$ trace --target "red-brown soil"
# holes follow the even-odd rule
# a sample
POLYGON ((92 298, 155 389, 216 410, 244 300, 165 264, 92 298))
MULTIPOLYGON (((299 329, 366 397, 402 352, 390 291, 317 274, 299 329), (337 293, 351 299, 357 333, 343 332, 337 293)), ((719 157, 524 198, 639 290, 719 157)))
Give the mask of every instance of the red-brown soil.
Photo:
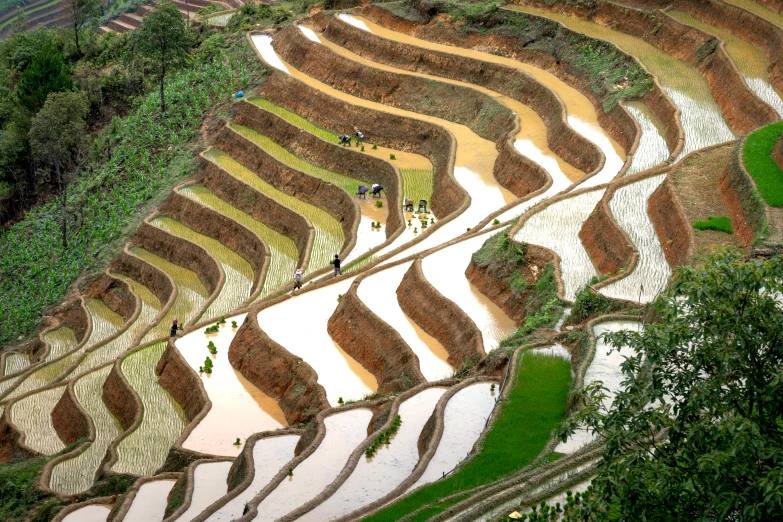
POLYGON ((169 340, 167 346, 156 367, 156 373, 158 377, 158 384, 168 391, 183 408, 186 417, 189 423, 203 410, 207 400, 198 377, 176 348, 173 340, 169 340))
POLYGON ((427 281, 421 268, 421 260, 417 259, 407 271, 396 291, 398 302, 404 313, 414 321, 427 333, 439 341, 449 354, 447 362, 454 368, 459 369, 469 362, 477 362, 484 357, 483 339, 480 331, 472 319, 453 302, 445 297, 427 281))
POLYGON ((687 217, 674 188, 671 180, 668 176, 661 185, 653 192, 648 201, 648 212, 662 246, 666 259, 672 268, 685 263, 694 255, 694 251, 692 226, 687 217))
POLYGON ((120 422, 124 430, 129 429, 134 423, 137 416, 141 414, 139 407, 139 402, 135 396, 132 389, 123 376, 118 362, 112 368, 103 386, 102 398, 107 407, 120 422))
POLYGON ((327 331, 332 338, 341 348, 375 376, 378 384, 378 390, 386 392, 399 392, 426 381, 419 368, 419 360, 398 332, 371 311, 359 298, 354 284, 342 298, 328 322, 327 331))
POLYGON ((159 300, 162 306, 166 305, 174 292, 174 285, 170 278, 162 271, 140 259, 128 253, 126 248, 112 263, 111 270, 135 280, 149 289, 159 300))
POLYGON ((52 424, 61 440, 68 446, 83 437, 88 437, 90 431, 89 424, 89 420, 77 403, 70 385, 52 411, 52 424))
POLYGON ((620 268, 627 268, 633 255, 634 249, 629 238, 617 224, 611 214, 608 203, 618 185, 613 185, 605 193, 602 199, 582 226, 579 233, 579 237, 599 274, 616 274, 620 268))

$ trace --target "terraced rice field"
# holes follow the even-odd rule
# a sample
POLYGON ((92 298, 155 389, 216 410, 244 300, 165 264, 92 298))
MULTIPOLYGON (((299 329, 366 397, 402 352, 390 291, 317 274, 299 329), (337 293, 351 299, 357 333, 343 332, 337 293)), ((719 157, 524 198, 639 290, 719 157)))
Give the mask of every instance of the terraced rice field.
POLYGON ((666 13, 681 22, 699 29, 720 39, 724 44, 727 53, 739 70, 748 86, 762 100, 771 106, 779 115, 783 117, 783 101, 770 82, 768 72, 769 61, 765 53, 760 49, 729 32, 709 24, 683 11, 670 10, 666 13))
POLYGON ((55 406, 65 391, 65 386, 60 386, 39 392, 14 402, 10 412, 11 420, 25 436, 24 442, 25 446, 44 455, 50 455, 58 452, 66 447, 53 427, 51 414, 55 406))
POLYGON ((121 363, 121 370, 126 379, 140 399, 143 410, 140 424, 117 444, 117 460, 111 468, 116 472, 142 476, 154 474, 163 464, 171 446, 181 434, 185 426, 185 417, 181 406, 161 387, 157 383, 155 368, 166 346, 162 343, 157 343, 126 356, 121 363))
MULTIPOLYGON (((598 291, 612 300, 651 302, 666 287, 673 272, 663 252, 670 232, 652 222, 647 202, 668 174, 640 174, 666 163, 678 142, 667 118, 668 131, 639 98, 623 101, 640 130, 639 136, 619 136, 628 128, 603 129, 601 88, 590 99, 570 82, 514 57, 499 38, 476 31, 459 46, 445 17, 420 32, 413 23, 399 22, 395 31, 371 21, 369 17, 325 13, 319 23, 351 24, 379 46, 371 53, 310 25, 291 29, 300 50, 323 53, 324 60, 340 59, 347 65, 294 68, 277 54, 295 58, 276 35, 250 35, 262 62, 274 69, 267 81, 293 82, 317 104, 320 94, 352 106, 366 123, 400 116, 411 127, 410 144, 385 128, 362 129, 405 150, 351 144, 351 152, 384 160, 400 172, 399 196, 431 203, 436 185, 448 192, 436 223, 433 214, 404 213, 403 231, 387 244, 386 219, 401 201, 356 199, 357 187, 374 183, 370 167, 360 180, 323 167, 251 128, 229 120, 226 131, 245 137, 235 145, 255 155, 263 153, 289 168, 291 179, 306 175, 339 186, 355 201, 361 217, 356 234, 323 208, 286 193, 240 162, 244 154, 209 148, 202 156, 243 184, 241 189, 217 196, 213 178, 198 179, 176 189, 182 197, 213 211, 254 233, 269 250, 264 274, 253 273, 266 260, 246 259, 213 236, 198 233, 187 218, 155 213, 147 223, 162 230, 163 245, 131 240, 126 258, 110 274, 128 284, 142 306, 135 320, 117 314, 116 295, 82 298, 91 322, 86 339, 78 339, 67 319, 41 335, 49 353, 14 351, 6 355, 0 387, 2 405, 27 448, 48 456, 66 448, 51 416, 55 406, 70 389, 94 426, 94 437, 50 463, 49 487, 65 496, 85 493, 105 471, 144 478, 134 499, 122 498, 125 521, 159 522, 184 497, 178 522, 194 520, 260 522, 279 520, 428 520, 453 507, 449 520, 498 520, 507 508, 526 510, 525 500, 582 473, 589 478, 596 458, 573 464, 591 435, 580 432, 556 447, 551 434, 567 413, 567 395, 579 372, 566 343, 518 352, 502 343, 538 310, 517 321, 493 285, 512 285, 475 272, 467 279, 471 258, 490 234, 523 221, 512 240, 541 246, 556 254, 566 302, 600 274, 578 233, 607 192, 610 219, 626 232, 639 256, 635 267, 598 291), (477 134, 481 114, 469 126, 441 119, 432 99, 406 100, 407 111, 387 103, 383 82, 354 90, 349 82, 366 72, 469 89, 514 113, 520 125, 511 151, 477 134), (408 57, 421 49, 523 71, 550 93, 531 106, 408 57), (598 172, 581 172, 550 149, 552 114, 538 114, 532 106, 555 114, 606 158, 598 172), (327 326, 355 281, 358 298, 372 314, 337 319, 395 330, 412 352, 395 353, 370 330, 342 338, 327 326), (272 211, 262 216, 245 204, 250 191, 261 193, 313 226, 313 243, 303 253, 272 211), (107 408, 105 384, 113 367, 119 371, 141 403, 141 414, 127 431, 107 408), (403 277, 419 261, 425 281, 446 300, 414 321, 406 313, 403 277), (563 463, 541 484, 515 483, 513 493, 496 502, 481 486, 518 474, 538 457, 563 463), (184 240, 199 246, 225 274, 224 282, 210 292, 205 282, 212 281, 182 247, 184 240), (447 360, 479 332, 488 360, 452 367, 447 360), (400 428, 369 457, 363 452, 398 407, 400 428), (174 488, 173 476, 155 476, 164 464, 181 472, 193 466, 192 496, 174 488), (155 375, 175 317, 183 327, 166 356, 166 380, 155 375), (499 183, 517 178, 539 185, 521 199, 499 183), (342 256, 348 277, 336 279, 329 269, 332 257, 350 243, 356 245, 342 256), (251 355, 242 364, 258 364, 251 381, 231 364, 245 347, 251 355), (419 365, 413 383, 396 379, 403 364, 419 365), (292 292, 292 275, 301 266, 307 274, 304 290, 292 292), (174 282, 170 302, 160 302, 162 275, 174 282), (214 330, 190 329, 197 321, 227 317, 214 330), (454 147, 429 135, 433 124, 452 136, 454 147), (426 381, 431 384, 404 400, 398 394, 426 381), (178 453, 182 449, 218 459, 195 461, 178 453), (381 512, 352 516, 376 502, 381 512), (639 146, 624 151, 613 137, 639 146), (252 354, 257 349, 274 354, 269 361, 252 354), (614 180, 632 154, 624 179, 614 180), (512 357, 518 364, 513 374, 505 364, 512 357), (245 319, 256 318, 263 335, 245 319), (346 409, 346 402, 373 400, 346 409), (207 358, 214 367, 202 372, 207 358)), ((735 139, 702 73, 639 38, 572 17, 512 5, 503 7, 549 18, 590 37, 613 43, 638 60, 656 77, 679 111, 685 145, 681 154, 735 139)), ((767 69, 771 57, 743 40, 681 11, 670 15, 720 38, 751 89, 783 115, 783 102, 771 86, 767 69)), ((289 108, 310 112, 307 102, 265 91, 276 103, 254 95, 256 85, 247 87, 247 101, 337 148, 338 134, 353 133, 352 128, 324 128, 289 108)), ((586 383, 601 379, 611 390, 620 386, 622 354, 612 353, 601 333, 641 327, 634 321, 604 321, 595 326, 596 354, 582 375, 586 383)), ((84 505, 65 521, 107 520, 110 507, 84 505)), ((762 8, 748 0, 728 0, 759 13, 762 8)), ((208 17, 211 24, 226 23, 233 12, 208 17)), ((539 41, 532 48, 548 53, 539 41)))
POLYGON ((307 270, 309 272, 315 271, 328 265, 335 254, 341 251, 345 238, 343 230, 338 221, 333 217, 323 210, 301 201, 277 189, 219 149, 212 149, 204 155, 232 175, 282 204, 301 214, 310 221, 315 229, 315 237, 307 270))
POLYGON ((119 422, 107 408, 102 399, 103 386, 112 366, 106 366, 89 373, 78 379, 74 385, 75 397, 90 418, 95 428, 95 437, 84 450, 77 454, 60 461, 52 467, 49 485, 51 489, 65 495, 73 495, 89 489, 92 485, 99 467, 110 444, 123 430, 119 422))
POLYGON ((70 377, 112 361, 133 346, 134 341, 141 333, 145 329, 151 325, 161 310, 161 304, 158 298, 146 287, 132 279, 116 274, 115 277, 128 283, 141 303, 141 310, 137 319, 124 330, 119 336, 95 350, 87 353, 75 369, 71 372, 70 377))
POLYGON ((203 319, 212 318, 217 318, 238 307, 249 298, 254 284, 254 274, 250 263, 215 239, 197 232, 177 221, 166 216, 160 216, 152 219, 150 223, 174 235, 188 240, 202 247, 214 257, 221 265, 225 276, 225 280, 216 299, 207 308, 202 315, 203 319))
POLYGON ((209 296, 209 293, 195 273, 172 263, 142 248, 134 247, 129 250, 132 254, 166 273, 173 279, 177 289, 177 293, 174 303, 166 314, 145 336, 141 342, 143 343, 167 336, 169 331, 169 326, 176 317, 181 325, 187 324, 196 318, 209 296))
POLYGON ((723 0, 728 3, 744 9, 782 28, 783 28, 783 15, 777 13, 752 0, 723 0))
POLYGON ((286 282, 290 281, 298 263, 299 255, 296 244, 292 239, 277 232, 265 224, 257 220, 221 199, 203 185, 190 185, 179 189, 179 193, 234 220, 257 234, 269 249, 270 253, 270 263, 263 277, 263 284, 256 300, 263 299, 286 282))
POLYGON ((555 20, 574 31, 594 38, 612 43, 626 53, 635 57, 657 78, 666 92, 681 111, 681 121, 685 135, 684 146, 680 157, 695 150, 734 139, 735 135, 725 122, 721 111, 714 99, 705 78, 695 70, 680 60, 669 55, 643 40, 600 25, 564 15, 516 5, 510 5, 505 8, 555 20))

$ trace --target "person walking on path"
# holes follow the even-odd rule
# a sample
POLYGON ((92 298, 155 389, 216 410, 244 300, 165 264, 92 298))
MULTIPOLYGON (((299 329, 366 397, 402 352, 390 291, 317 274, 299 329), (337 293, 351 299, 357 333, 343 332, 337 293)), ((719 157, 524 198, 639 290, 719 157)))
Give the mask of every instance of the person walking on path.
POLYGON ((301 268, 297 268, 294 277, 294 291, 297 289, 301 289, 302 287, 302 282, 301 284, 302 276, 302 272, 301 268))
POLYGON ((341 261, 339 257, 339 254, 335 254, 333 262, 334 268, 334 272, 335 278, 338 274, 342 276, 341 265, 341 261))
POLYGON ((178 325, 178 319, 175 318, 171 326, 170 333, 170 337, 176 337, 178 329, 180 329, 178 325))

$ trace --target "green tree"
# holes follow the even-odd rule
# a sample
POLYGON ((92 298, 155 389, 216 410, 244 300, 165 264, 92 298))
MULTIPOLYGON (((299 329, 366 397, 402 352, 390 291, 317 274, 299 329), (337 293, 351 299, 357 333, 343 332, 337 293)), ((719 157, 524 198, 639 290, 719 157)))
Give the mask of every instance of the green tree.
POLYGON ((167 72, 182 63, 187 55, 187 50, 191 40, 190 34, 176 5, 169 1, 165 1, 157 5, 156 9, 145 16, 141 25, 133 34, 132 41, 136 50, 143 56, 151 60, 155 71, 159 78, 161 111, 165 113, 166 107, 164 89, 164 82, 167 72))
POLYGON ((64 61, 62 53, 50 42, 46 42, 35 56, 30 64, 25 68, 21 78, 16 87, 17 96, 22 106, 28 110, 31 115, 36 113, 43 105, 50 93, 65 91, 73 89, 73 83, 70 77, 70 72, 64 61))
POLYGON ((584 407, 559 433, 564 437, 580 424, 593 429, 606 444, 587 508, 582 510, 592 520, 783 520, 783 319, 783 257, 768 261, 748 260, 737 250, 723 250, 710 254, 701 265, 678 268, 670 289, 656 305, 658 318, 641 333, 621 332, 607 336, 612 346, 630 348, 622 368, 626 380, 607 409, 607 391, 599 384, 590 384, 576 396, 584 407))
POLYGON ((99 7, 99 0, 63 0, 61 4, 64 11, 68 14, 71 19, 71 26, 74 32, 76 52, 77 56, 81 56, 81 51, 79 39, 79 31, 92 19, 97 15, 99 7))
POLYGON ((67 186, 70 179, 83 161, 89 145, 88 134, 85 119, 89 110, 89 103, 84 93, 70 92, 52 93, 47 99, 43 107, 32 120, 30 132, 30 144, 33 156, 42 168, 55 175, 60 193, 62 245, 67 250, 67 186))

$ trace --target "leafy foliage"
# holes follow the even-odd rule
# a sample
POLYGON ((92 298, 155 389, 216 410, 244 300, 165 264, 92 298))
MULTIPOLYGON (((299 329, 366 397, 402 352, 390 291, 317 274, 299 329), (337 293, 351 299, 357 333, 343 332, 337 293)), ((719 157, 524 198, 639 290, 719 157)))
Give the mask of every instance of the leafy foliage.
POLYGON ((51 41, 47 41, 24 70, 20 81, 16 88, 17 96, 22 106, 26 108, 30 113, 36 113, 44 104, 50 93, 66 91, 73 89, 73 83, 69 75, 69 70, 64 61, 64 57, 51 41))
POLYGON ((568 319, 568 323, 573 324, 577 324, 589 319, 605 314, 615 312, 624 308, 626 306, 621 302, 610 299, 596 292, 591 291, 589 287, 586 286, 577 293, 571 313, 568 319))
POLYGON ((560 431, 562 436, 569 435, 578 424, 596 430, 606 444, 588 508, 589 520, 602 520, 609 516, 626 520, 783 520, 783 384, 783 306, 783 260, 779 257, 769 261, 746 260, 741 252, 729 249, 711 253, 701 266, 679 267, 671 287, 656 305, 659 319, 639 333, 626 331, 608 335, 610 345, 629 352, 622 368, 625 380, 610 409, 606 404, 607 392, 599 382, 577 393, 584 409, 560 431))

